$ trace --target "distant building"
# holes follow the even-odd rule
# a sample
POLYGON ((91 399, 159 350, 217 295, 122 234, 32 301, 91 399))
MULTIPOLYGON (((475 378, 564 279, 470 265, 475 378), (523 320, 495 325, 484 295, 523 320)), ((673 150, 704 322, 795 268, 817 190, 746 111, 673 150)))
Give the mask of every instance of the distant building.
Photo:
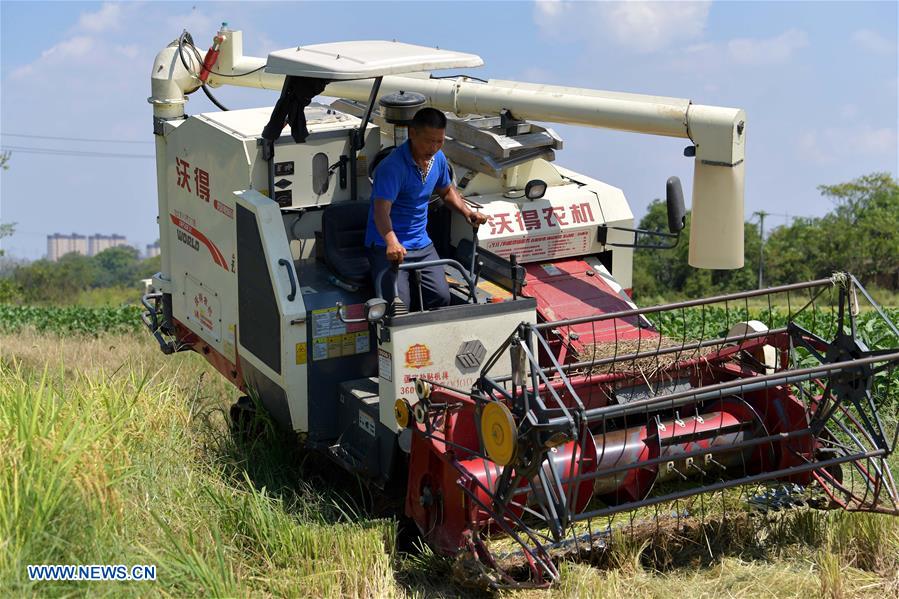
POLYGON ((126 237, 117 234, 109 235, 94 234, 89 237, 74 233, 67 235, 57 233, 47 236, 47 260, 56 261, 64 255, 72 252, 88 256, 93 256, 109 248, 127 245, 126 237))
POLYGON ((147 244, 146 247, 145 258, 152 258, 160 255, 161 251, 160 247, 159 242, 156 242, 152 244, 147 244))
POLYGON ((69 253, 75 253, 83 255, 88 255, 88 241, 85 236, 74 233, 67 235, 57 233, 47 236, 47 259, 51 261, 57 261, 63 256, 69 253))
POLYGON ((93 256, 109 248, 127 245, 126 238, 118 234, 108 235, 95 234, 88 238, 88 248, 87 255, 93 256))

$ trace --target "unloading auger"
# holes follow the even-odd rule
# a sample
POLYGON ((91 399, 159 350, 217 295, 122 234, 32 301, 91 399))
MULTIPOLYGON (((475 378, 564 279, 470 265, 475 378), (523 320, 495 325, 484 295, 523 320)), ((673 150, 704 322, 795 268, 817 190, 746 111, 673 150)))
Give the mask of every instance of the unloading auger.
POLYGON ((859 293, 869 304, 880 329, 899 336, 899 331, 851 274, 829 279, 556 322, 520 325, 484 366, 476 384, 468 392, 419 380, 409 484, 406 508, 427 532, 429 542, 446 549, 467 546, 474 557, 498 571, 497 583, 514 581, 505 569, 527 565, 532 583, 545 583, 558 578, 553 551, 590 548, 609 533, 604 523, 614 515, 706 493, 772 481, 799 483, 820 496, 815 505, 893 514, 899 513, 899 496, 886 459, 896 447, 896 420, 887 428, 878 410, 895 407, 898 383, 890 377, 899 363, 899 350, 870 350, 859 334, 859 293), (574 336, 590 332, 597 342, 577 359, 561 362, 555 339, 574 336), (770 306, 767 315, 783 324, 769 329, 757 321, 737 322, 750 304, 770 306), (735 318, 727 331, 709 330, 703 319, 722 311, 735 318), (512 361, 510 376, 491 375, 505 348, 512 361), (504 536, 515 540, 519 550, 491 551, 491 543, 504 536), (776 307, 785 298, 796 302, 779 319, 776 307), (700 322, 685 328, 688 313, 700 322))

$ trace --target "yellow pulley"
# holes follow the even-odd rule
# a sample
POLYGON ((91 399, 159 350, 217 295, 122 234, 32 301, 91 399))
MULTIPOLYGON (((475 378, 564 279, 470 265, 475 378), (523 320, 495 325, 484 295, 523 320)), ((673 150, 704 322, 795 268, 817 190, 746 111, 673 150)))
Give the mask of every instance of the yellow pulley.
POLYGON ((508 465, 515 457, 517 446, 517 431, 513 417, 506 405, 498 402, 491 402, 486 405, 482 411, 480 425, 484 448, 492 461, 503 466, 508 465))
POLYGON ((394 406, 394 413, 397 424, 399 428, 403 429, 408 427, 410 420, 410 407, 407 401, 403 399, 396 399, 394 406))

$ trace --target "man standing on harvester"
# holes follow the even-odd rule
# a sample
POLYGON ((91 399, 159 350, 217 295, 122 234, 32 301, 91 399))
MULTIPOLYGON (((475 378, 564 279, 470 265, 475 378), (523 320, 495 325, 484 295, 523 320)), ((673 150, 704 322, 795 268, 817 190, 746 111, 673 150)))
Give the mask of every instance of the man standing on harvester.
MULTIPOLYGON (((428 201, 435 192, 442 198, 445 204, 461 214, 475 227, 487 222, 487 216, 469 208, 453 184, 447 159, 441 150, 445 138, 446 116, 435 108, 422 108, 415 115, 409 127, 409 138, 386 157, 375 170, 365 243, 368 248, 374 282, 383 271, 381 296, 391 303, 394 297, 394 279, 400 300, 410 307, 409 271, 392 269, 401 262, 420 262, 440 259, 427 232, 428 201)), ((421 270, 423 310, 449 305, 449 290, 443 266, 432 266, 421 270)))

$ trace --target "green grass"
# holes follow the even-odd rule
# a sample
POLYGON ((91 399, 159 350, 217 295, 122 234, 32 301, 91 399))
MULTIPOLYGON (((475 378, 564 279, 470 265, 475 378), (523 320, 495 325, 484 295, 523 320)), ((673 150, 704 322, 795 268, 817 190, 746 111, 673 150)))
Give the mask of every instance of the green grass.
POLYGON ((399 594, 394 578, 396 525, 393 521, 350 519, 341 499, 298 478, 299 458, 286 439, 262 439, 253 448, 235 443, 227 432, 221 410, 233 395, 219 379, 205 376, 203 362, 193 355, 165 362, 144 338, 55 338, 29 335, 2 338, 0 407, 0 595, 125 594, 191 596, 381 596, 399 594), (26 564, 157 564, 157 583, 116 583, 28 582, 26 564))
MULTIPOLYGON (((288 437, 270 431, 249 445, 235 441, 227 431, 224 412, 237 395, 197 354, 162 355, 148 334, 54 335, 22 327, 14 334, 0 335, 0 548, 0 596, 153 596, 320 597, 459 596, 474 593, 451 580, 452 562, 425 550, 411 555, 396 552, 397 522, 368 516, 352 485, 334 485, 332 472, 321 468, 288 437), (157 582, 29 582, 25 565, 38 564, 156 564, 157 582)), ((644 538, 623 528, 601 563, 563 563, 561 582, 550 590, 503 592, 510 597, 704 597, 896 596, 899 590, 899 519, 884 516, 796 511, 766 519, 693 522, 690 530, 668 526, 665 535, 644 538)))

